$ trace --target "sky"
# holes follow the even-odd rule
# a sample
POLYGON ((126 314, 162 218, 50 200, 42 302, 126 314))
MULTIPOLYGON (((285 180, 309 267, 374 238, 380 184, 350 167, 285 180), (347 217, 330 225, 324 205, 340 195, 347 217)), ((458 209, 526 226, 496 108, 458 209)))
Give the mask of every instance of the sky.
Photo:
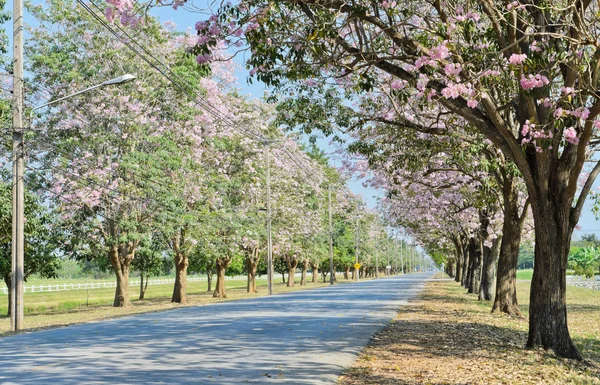
MULTIPOLYGON (((198 13, 190 12, 184 9, 174 10, 169 7, 163 7, 159 8, 154 8, 150 13, 159 18, 162 22, 171 21, 177 24, 177 30, 185 31, 188 28, 193 28, 197 21, 208 18, 208 16, 198 13)), ((266 88, 264 84, 255 80, 252 85, 247 83, 248 72, 242 65, 243 56, 237 59, 240 65, 237 74, 239 86, 242 94, 246 94, 250 97, 262 97, 266 88)), ((575 230, 573 239, 578 239, 581 234, 590 233, 595 233, 600 235, 600 224, 596 219, 591 210, 591 203, 588 199, 579 222, 580 230, 575 230)), ((383 192, 367 187, 363 187, 363 180, 351 180, 348 185, 353 192, 362 196, 370 208, 375 208, 377 204, 377 197, 381 196, 383 192)), ((328 143, 328 139, 322 139, 318 141, 319 146, 327 153, 335 151, 328 143)), ((10 47, 12 47, 12 23, 10 20, 5 26, 10 42, 10 47)), ((36 23, 32 16, 26 13, 25 16, 25 23, 29 25, 35 25, 36 23)), ((6 9, 12 11, 12 0, 7 1, 6 9)), ((340 165, 336 160, 331 160, 332 165, 340 165)), ((600 188, 600 181, 597 181, 594 188, 600 188)))

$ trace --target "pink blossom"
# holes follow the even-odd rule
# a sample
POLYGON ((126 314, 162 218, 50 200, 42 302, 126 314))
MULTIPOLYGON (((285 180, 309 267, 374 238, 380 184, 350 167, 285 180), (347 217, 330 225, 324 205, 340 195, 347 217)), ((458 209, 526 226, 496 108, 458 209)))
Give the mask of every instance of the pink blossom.
POLYGON ((540 74, 532 75, 531 74, 526 77, 522 76, 520 80, 521 87, 526 90, 530 90, 530 89, 542 87, 549 84, 549 79, 545 76, 540 74))
POLYGON ((405 88, 407 82, 403 80, 394 80, 391 84, 390 88, 397 90, 405 88))
POLYGON ((577 137, 577 133, 574 127, 570 127, 566 129, 565 129, 563 133, 565 140, 569 143, 576 145, 579 143, 579 138, 577 137))
POLYGON ((460 63, 449 63, 451 64, 447 64, 444 68, 444 70, 447 76, 455 76, 459 75, 462 70, 462 67, 460 63))
POLYGON ((525 54, 512 54, 509 59, 509 63, 513 65, 517 65, 521 64, 527 59, 527 55, 525 54))
POLYGON ((478 104, 478 102, 476 100, 470 99, 467 101, 467 105, 471 108, 476 108, 478 104))
POLYGON ((588 108, 582 107, 581 107, 571 112, 571 115, 581 119, 584 120, 586 120, 589 116, 590 112, 588 108))
POLYGON ((560 86, 560 90, 562 94, 567 96, 573 94, 575 92, 574 88, 570 87, 566 87, 562 86, 561 88, 560 86))
POLYGON ((196 59, 197 63, 199 64, 203 64, 209 61, 210 55, 198 55, 196 59))
POLYGON ((440 45, 438 46, 433 48, 430 52, 430 57, 435 60, 440 60, 445 59, 450 56, 450 53, 448 47, 444 44, 446 44, 446 40, 440 45))

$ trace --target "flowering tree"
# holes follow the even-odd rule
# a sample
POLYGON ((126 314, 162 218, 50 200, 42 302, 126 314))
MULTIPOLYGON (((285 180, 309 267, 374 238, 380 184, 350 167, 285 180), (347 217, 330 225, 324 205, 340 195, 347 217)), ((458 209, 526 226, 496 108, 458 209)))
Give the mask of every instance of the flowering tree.
MULTIPOLYGON (((190 170, 189 165, 200 158, 202 148, 193 145, 202 140, 201 129, 202 116, 192 106, 179 103, 179 95, 159 73, 140 65, 133 54, 117 48, 106 50, 113 37, 89 20, 88 16, 57 1, 46 10, 36 6, 32 11, 40 21, 40 26, 33 30, 29 49, 33 53, 30 66, 38 85, 54 91, 49 97, 58 97, 81 88, 83 84, 96 84, 127 72, 135 72, 139 79, 126 89, 106 88, 59 105, 48 115, 44 123, 49 129, 42 134, 33 161, 44 165, 45 177, 51 184, 50 195, 61 207, 63 220, 70 222, 72 239, 68 241, 74 257, 106 255, 117 278, 114 306, 130 305, 128 280, 131 265, 140 242, 151 233, 169 233, 176 218, 179 230, 186 227, 179 219, 184 212, 181 205, 173 204, 172 192, 190 193, 190 187, 179 184, 185 178, 177 173, 190 170)), ((153 23, 148 28, 146 36, 157 52, 178 63, 183 54, 181 39, 153 23)), ((184 245, 179 231, 179 239, 172 238, 176 259, 181 256, 184 245)), ((174 300, 179 301, 185 293, 175 288, 174 300)))
POLYGON ((501 150, 506 157, 513 161, 523 176, 531 204, 535 226, 536 243, 534 276, 532 282, 528 347, 541 346, 565 357, 581 358, 568 333, 565 296, 565 275, 570 238, 590 189, 600 169, 600 163, 595 166, 579 189, 577 181, 593 144, 590 139, 597 128, 596 118, 600 110, 597 95, 598 68, 596 63, 597 6, 591 1, 547 3, 539 0, 506 2, 457 0, 448 2, 417 1, 401 3, 359 1, 351 4, 333 0, 283 1, 246 0, 236 4, 226 3, 209 20, 198 23, 200 61, 211 60, 211 48, 221 41, 234 45, 242 38, 252 52, 247 62, 258 79, 274 85, 283 85, 286 81, 303 82, 308 86, 318 86, 324 91, 342 86, 345 94, 389 87, 395 89, 398 111, 392 117, 393 126, 401 126, 424 132, 433 130, 413 119, 415 106, 426 109, 434 105, 444 113, 463 118, 501 150))

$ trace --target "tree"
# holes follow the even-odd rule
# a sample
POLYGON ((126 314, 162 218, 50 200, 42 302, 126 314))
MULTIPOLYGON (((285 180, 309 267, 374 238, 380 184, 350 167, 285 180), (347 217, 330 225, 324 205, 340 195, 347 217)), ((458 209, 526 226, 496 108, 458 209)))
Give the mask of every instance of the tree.
MULTIPOLYGON (((178 219, 185 218, 172 193, 184 190, 179 183, 193 160, 198 160, 198 149, 192 145, 202 140, 200 133, 203 118, 193 106, 180 103, 180 92, 152 69, 140 64, 135 55, 112 45, 112 36, 77 7, 71 7, 67 1, 54 3, 43 10, 37 6, 30 9, 41 23, 34 29, 29 44, 31 55, 30 70, 39 87, 51 90, 50 97, 57 97, 81 88, 80 84, 94 84, 127 72, 137 73, 139 80, 125 88, 105 88, 58 105, 45 118, 44 124, 51 128, 36 136, 39 140, 33 159, 44 166, 40 174, 53 186, 47 190, 51 199, 60 204, 63 217, 71 222, 71 251, 75 257, 86 258, 106 257, 116 277, 114 307, 130 306, 129 289, 129 273, 140 242, 152 232, 172 233, 175 225, 184 226, 178 219)), ((185 63, 185 42, 153 21, 146 24, 144 35, 157 52, 164 52, 176 70, 189 69, 185 63)), ((192 66, 198 77, 201 72, 192 66)))
MULTIPOLYGON (((39 198, 27 190, 25 196, 25 250, 24 279, 36 274, 44 278, 57 278, 57 272, 60 267, 61 244, 65 242, 59 220, 53 211, 41 202, 39 198)), ((9 289, 9 297, 8 315, 10 316, 12 310, 10 305, 11 289, 12 234, 12 185, 9 173, 3 170, 3 177, 0 183, 0 228, 0 275, 9 289)))
POLYGON ((138 249, 136 258, 132 262, 131 268, 138 271, 140 275, 140 289, 139 300, 144 299, 148 284, 149 277, 152 275, 159 275, 163 272, 165 263, 165 258, 160 247, 156 243, 156 241, 145 239, 143 239, 138 249))
POLYGON ((531 292, 528 347, 540 346, 564 357, 582 359, 568 332, 565 293, 565 275, 570 239, 590 189, 600 170, 600 163, 596 163, 578 189, 577 182, 595 142, 590 141, 596 129, 600 103, 597 93, 600 69, 593 64, 598 51, 594 43, 598 21, 595 3, 584 0, 573 3, 548 3, 540 0, 511 2, 475 1, 436 2, 416 1, 396 4, 372 2, 347 3, 336 1, 278 1, 248 0, 235 4, 225 3, 211 19, 197 24, 199 34, 206 37, 199 49, 199 61, 210 59, 210 48, 223 40, 232 45, 243 36, 252 53, 246 62, 258 79, 275 86, 291 83, 317 87, 323 96, 340 84, 346 94, 356 94, 387 87, 397 90, 397 112, 387 120, 390 124, 423 132, 435 131, 436 127, 423 126, 414 117, 419 108, 438 108, 440 113, 462 118, 498 147, 521 171, 530 199, 535 227, 535 264, 531 292))

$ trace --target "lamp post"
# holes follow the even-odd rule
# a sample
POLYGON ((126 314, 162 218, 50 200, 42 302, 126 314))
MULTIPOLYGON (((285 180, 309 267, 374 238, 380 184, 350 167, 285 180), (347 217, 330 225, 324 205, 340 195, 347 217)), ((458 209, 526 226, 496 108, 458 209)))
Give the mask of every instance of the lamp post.
POLYGON ((29 119, 30 117, 30 125, 33 120, 33 113, 37 110, 77 96, 81 94, 86 93, 92 90, 106 86, 113 85, 119 85, 127 83, 133 81, 136 77, 131 74, 126 74, 121 76, 111 79, 99 84, 95 85, 74 93, 51 101, 41 105, 35 107, 30 110, 29 119))
MULTIPOLYGON (((25 163, 24 158, 24 139, 22 127, 22 102, 23 98, 22 79, 22 47, 15 40, 15 52, 15 58, 18 63, 14 72, 15 77, 14 100, 15 110, 13 114, 13 170, 12 181, 13 185, 12 224, 12 238, 11 295, 10 301, 11 311, 10 331, 18 331, 23 328, 24 306, 24 226, 24 188, 23 179, 25 163)), ((134 75, 126 74, 63 97, 51 101, 31 109, 29 116, 31 126, 34 111, 104 86, 124 84, 135 79, 134 75)), ((19 25, 22 32, 22 11, 15 0, 15 29, 19 25)))

